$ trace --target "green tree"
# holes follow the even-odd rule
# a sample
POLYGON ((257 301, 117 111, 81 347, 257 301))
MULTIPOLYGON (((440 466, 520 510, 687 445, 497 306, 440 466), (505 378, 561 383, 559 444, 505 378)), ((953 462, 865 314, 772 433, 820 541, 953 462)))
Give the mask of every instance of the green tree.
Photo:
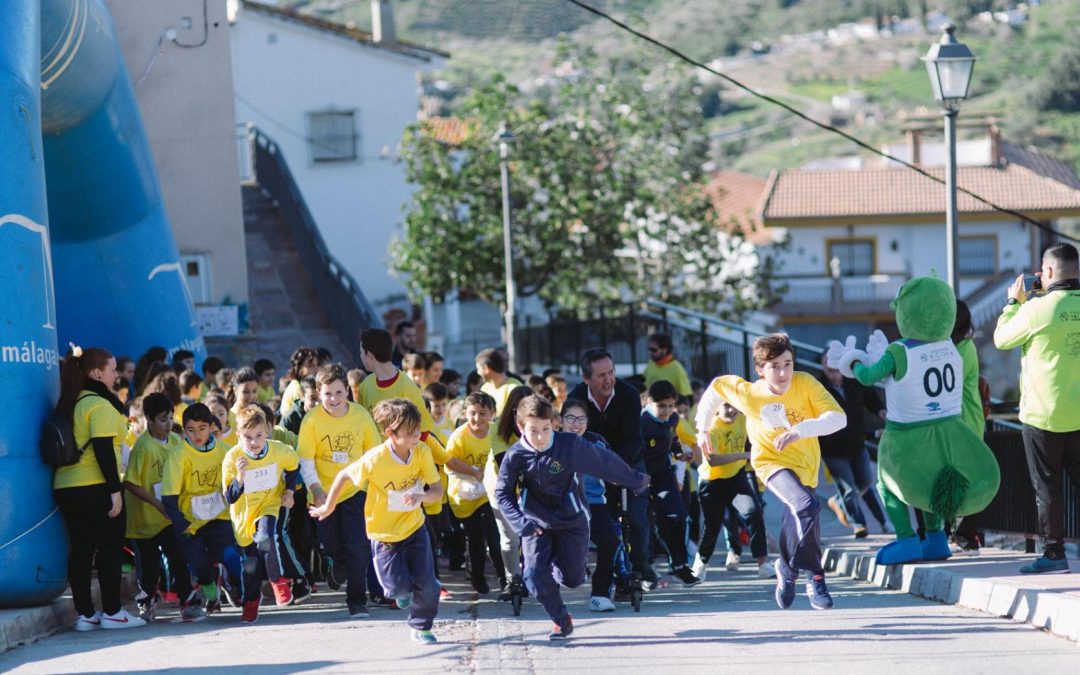
POLYGON ((510 158, 515 278, 520 296, 538 295, 549 307, 577 310, 622 304, 635 298, 654 297, 731 315, 773 302, 754 251, 718 223, 703 189, 707 145, 698 98, 702 86, 678 66, 663 67, 651 72, 635 59, 600 63, 589 50, 561 46, 562 77, 556 84, 527 97, 499 76, 469 95, 457 112, 471 130, 458 147, 449 147, 432 136, 422 122, 409 128, 402 144, 408 179, 418 186, 407 209, 405 233, 394 249, 395 269, 407 275, 411 294, 441 297, 458 288, 496 304, 504 303, 501 194, 498 157, 493 137, 501 123, 507 122, 517 137, 510 158))

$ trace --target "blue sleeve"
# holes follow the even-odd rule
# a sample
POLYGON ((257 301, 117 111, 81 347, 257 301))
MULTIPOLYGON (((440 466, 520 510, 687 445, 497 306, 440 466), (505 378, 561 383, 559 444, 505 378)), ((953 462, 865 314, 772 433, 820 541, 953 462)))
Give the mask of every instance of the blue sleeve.
POLYGON ((179 506, 179 499, 177 495, 163 495, 161 499, 163 505, 178 535, 183 534, 190 525, 179 506))
POLYGON ((499 468, 495 491, 495 495, 498 506, 504 517, 516 533, 520 536, 528 536, 537 527, 523 514, 517 499, 516 490, 520 468, 520 455, 511 449, 507 451, 499 468))
POLYGON ((293 470, 284 472, 285 489, 295 491, 297 484, 299 481, 299 468, 293 470))
POLYGON ((635 471, 616 454, 581 438, 574 437, 570 455, 572 459, 572 467, 575 472, 589 475, 607 482, 628 486, 638 492, 649 486, 649 475, 635 471))
POLYGON ((241 498, 244 493, 244 486, 234 478, 226 488, 225 493, 226 498, 229 504, 234 504, 241 498))

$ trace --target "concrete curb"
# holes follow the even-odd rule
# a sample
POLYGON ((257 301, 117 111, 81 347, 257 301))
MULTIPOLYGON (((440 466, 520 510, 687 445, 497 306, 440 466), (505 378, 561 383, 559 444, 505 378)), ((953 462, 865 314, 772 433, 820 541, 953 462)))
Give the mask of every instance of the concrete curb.
POLYGON ((1040 578, 1020 579, 1010 577, 978 575, 975 565, 987 564, 986 555, 1000 556, 1019 565, 1023 559, 1011 552, 984 549, 984 557, 955 559, 949 561, 887 566, 877 564, 874 558, 875 552, 844 547, 831 547, 824 550, 825 571, 870 583, 880 587, 903 591, 919 597, 969 608, 1029 625, 1071 640, 1080 641, 1080 596, 1074 592, 1039 586, 1040 578))

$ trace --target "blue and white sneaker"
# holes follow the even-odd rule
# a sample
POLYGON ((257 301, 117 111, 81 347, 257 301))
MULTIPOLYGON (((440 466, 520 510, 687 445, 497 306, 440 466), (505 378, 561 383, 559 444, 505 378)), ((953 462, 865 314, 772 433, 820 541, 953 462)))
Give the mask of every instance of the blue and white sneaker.
POLYGON ((794 601, 796 593, 794 580, 788 580, 784 578, 778 566, 776 570, 777 584, 775 591, 775 598, 778 605, 781 609, 786 609, 790 608, 794 601))
POLYGON ((813 608, 821 610, 829 609, 833 607, 833 601, 828 591, 826 583, 823 575, 811 575, 808 579, 806 585, 806 593, 813 608))
POLYGON ((423 644, 434 644, 438 642, 436 637, 431 630, 423 630, 411 629, 411 637, 412 641, 423 644))
POLYGON ((1056 574, 1069 573, 1069 566, 1066 558, 1056 559, 1058 560, 1048 558, 1044 555, 1033 562, 1021 567, 1019 571, 1023 574, 1056 574))

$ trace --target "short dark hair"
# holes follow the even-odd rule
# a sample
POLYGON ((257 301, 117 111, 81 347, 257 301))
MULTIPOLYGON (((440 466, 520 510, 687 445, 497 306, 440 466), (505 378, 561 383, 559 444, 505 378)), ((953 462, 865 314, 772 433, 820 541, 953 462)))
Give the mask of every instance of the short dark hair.
MULTIPOLYGON (((212 425, 219 422, 205 403, 194 403, 186 407, 182 415, 182 422, 184 426, 191 421, 203 422, 212 425)), ((144 413, 146 408, 144 399, 144 413)))
POLYGON ((360 341, 361 349, 371 353, 378 362, 385 363, 392 361, 393 349, 393 341, 389 333, 382 329, 373 328, 362 331, 360 335, 360 341))
POLYGON ((785 352, 791 352, 793 361, 795 357, 795 349, 792 344, 788 335, 781 333, 774 333, 756 338, 753 343, 752 352, 755 366, 761 366, 770 361, 779 357, 785 352))
POLYGON ((564 415, 567 410, 574 408, 579 409, 588 413, 588 405, 579 399, 571 398, 567 398, 563 403, 560 410, 560 415, 564 415))
POLYGON ((319 386, 315 376, 313 375, 308 375, 301 379, 300 383, 302 389, 317 390, 319 386))
POLYGON ((516 419, 519 423, 523 423, 525 419, 530 417, 550 420, 554 420, 556 416, 554 409, 550 401, 536 394, 532 394, 521 400, 516 409, 516 419))
POLYGON ((462 380, 461 374, 457 371, 453 369, 445 369, 440 377, 440 383, 445 385, 453 382, 462 380))
POLYGON ((478 353, 475 360, 478 364, 482 365, 498 373, 505 373, 506 369, 506 363, 501 354, 495 349, 489 348, 478 353))
POLYGON ((671 337, 668 333, 658 332, 648 336, 647 341, 649 343, 654 343, 659 348, 664 349, 670 352, 673 350, 673 342, 671 337))
POLYGON ((277 371, 274 364, 271 360, 263 358, 264 359, 259 359, 254 362, 253 367, 254 371, 261 377, 266 371, 273 370, 277 371))
POLYGON ((152 419, 163 413, 168 413, 172 415, 174 408, 173 404, 165 394, 161 393, 151 393, 141 398, 143 415, 148 419, 152 419))
POLYGON ((198 374, 191 370, 187 370, 180 374, 178 381, 182 395, 186 395, 193 388, 202 384, 203 380, 198 374))
POLYGON ((666 400, 678 400, 678 394, 673 384, 667 380, 657 380, 648 387, 648 395, 649 399, 655 402, 666 400))
POLYGON ((348 388, 348 384, 347 373, 341 364, 334 363, 325 365, 319 368, 315 376, 316 381, 319 387, 327 385, 339 380, 348 388))
POLYGON ((1080 268, 1080 260, 1077 249, 1071 244, 1064 242, 1059 242, 1047 248, 1043 254, 1043 259, 1051 258, 1055 263, 1055 267, 1066 273, 1070 272, 1075 275, 1080 268))
POLYGON ((594 348, 585 351, 581 358, 580 365, 582 375, 587 378, 592 376, 592 367, 595 362, 605 359, 610 359, 614 364, 614 359, 611 353, 605 349, 598 348, 594 348))
POLYGON ((449 398, 449 393, 447 387, 443 384, 438 382, 434 382, 427 385, 423 390, 422 395, 425 400, 432 401, 441 401, 449 398))
POLYGON ((423 352, 422 355, 429 369, 434 363, 441 362, 445 363, 445 358, 439 353, 435 351, 430 351, 426 352, 423 352))
POLYGON ((191 350, 179 349, 173 353, 172 360, 172 364, 174 368, 179 365, 181 361, 188 359, 194 359, 195 355, 191 350))
POLYGON ((397 323, 394 329, 394 335, 399 336, 408 328, 415 328, 415 324, 408 320, 397 323))
POLYGON ((227 366, 221 358, 214 356, 208 356, 204 361, 202 365, 203 376, 208 379, 227 366))
POLYGON ((476 391, 467 395, 464 400, 466 407, 470 406, 481 407, 495 412, 497 406, 495 399, 485 392, 480 391, 476 391))

